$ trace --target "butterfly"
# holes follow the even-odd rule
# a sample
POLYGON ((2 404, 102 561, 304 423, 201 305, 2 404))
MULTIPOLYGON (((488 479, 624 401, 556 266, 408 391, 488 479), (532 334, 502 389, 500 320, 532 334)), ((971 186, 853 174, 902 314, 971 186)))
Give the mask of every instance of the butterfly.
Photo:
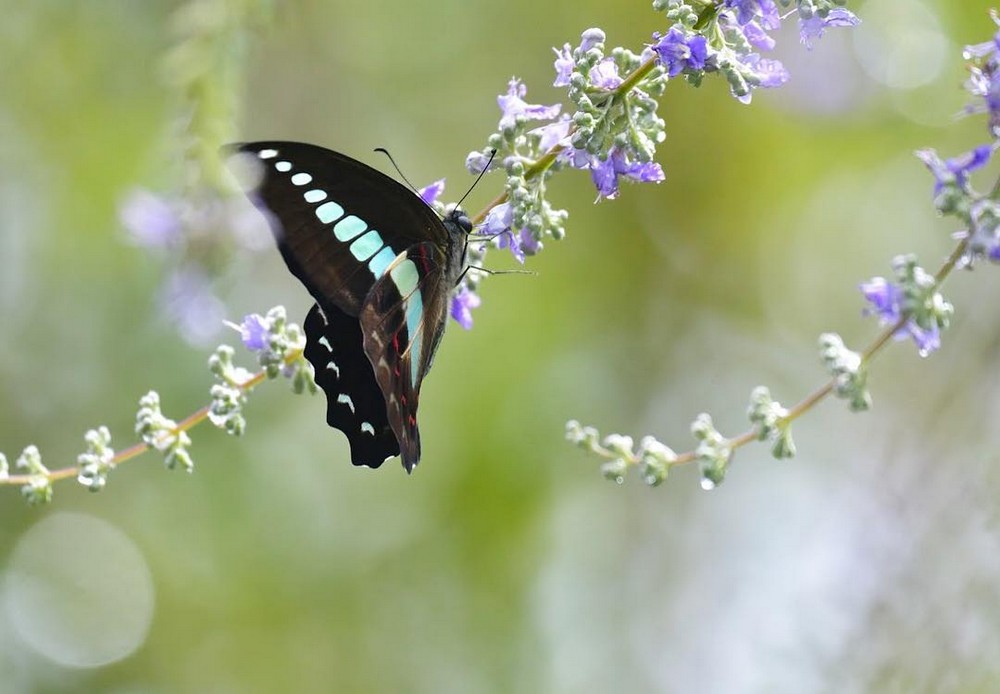
POLYGON ((347 435, 353 465, 377 468, 388 458, 399 455, 408 473, 420 460, 420 437, 416 417, 421 383, 429 370, 445 328, 452 289, 457 285, 465 267, 465 251, 472 225, 465 213, 457 207, 441 219, 421 198, 395 180, 354 159, 315 145, 292 142, 270 141, 231 145, 230 152, 255 161, 256 179, 246 194, 268 219, 284 262, 316 300, 303 323, 306 339, 304 355, 314 368, 315 380, 327 397, 327 423, 347 435))

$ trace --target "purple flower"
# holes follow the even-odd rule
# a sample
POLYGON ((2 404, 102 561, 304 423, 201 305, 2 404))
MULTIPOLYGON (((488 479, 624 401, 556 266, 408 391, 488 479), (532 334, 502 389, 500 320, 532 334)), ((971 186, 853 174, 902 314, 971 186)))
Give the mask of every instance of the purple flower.
POLYGON ((789 80, 789 74, 780 61, 762 58, 759 54, 751 54, 743 58, 743 65, 752 81, 748 80, 748 87, 750 87, 745 94, 737 94, 731 85, 731 92, 741 103, 750 104, 752 97, 752 91, 754 87, 767 88, 779 87, 789 80))
MULTIPOLYGON (((967 113, 989 112, 990 132, 996 137, 1000 136, 1000 62, 997 57, 1000 52, 1000 31, 990 41, 965 47, 964 56, 973 63, 969 65, 970 77, 966 84, 966 89, 975 96, 983 98, 984 103, 980 105, 971 105, 965 108, 967 113)), ((1000 18, 994 16, 994 21, 1000 24, 1000 18)))
POLYGON ((656 42, 652 47, 655 51, 660 61, 667 69, 669 77, 674 77, 686 70, 695 71, 700 71, 705 69, 708 56, 708 46, 705 37, 698 35, 687 36, 679 27, 674 26, 665 35, 661 36, 657 33, 653 33, 653 38, 656 42))
MULTIPOLYGON (((912 319, 904 327, 916 345, 920 356, 925 357, 940 348, 941 344, 940 334, 940 330, 936 323, 932 323, 929 329, 920 328, 912 319)), ((905 339, 905 334, 896 338, 899 339, 905 339)))
POLYGON ((520 80, 513 78, 509 81, 507 94, 498 96, 497 100, 502 112, 500 123, 501 130, 513 128, 518 117, 530 120, 544 120, 554 118, 558 116, 561 108, 560 104, 548 106, 527 103, 522 99, 526 94, 526 87, 520 80))
POLYGON ((506 202, 496 206, 488 212, 479 233, 482 235, 497 239, 498 248, 508 248, 513 256, 519 263, 523 264, 525 259, 525 253, 520 240, 520 234, 515 235, 512 229, 513 217, 513 209, 510 203, 506 202))
POLYGON ((871 304, 871 308, 865 310, 865 315, 877 315, 881 322, 888 324, 898 321, 901 315, 901 305, 903 294, 899 287, 881 277, 875 277, 869 281, 861 284, 860 288, 866 300, 871 304))
POLYGON ((445 179, 442 178, 419 190, 419 194, 426 204, 433 205, 444 190, 445 184, 445 179))
POLYGON ((477 233, 483 236, 492 237, 497 236, 510 228, 512 221, 512 207, 510 202, 504 202, 490 209, 477 233))
POLYGON ((759 17, 761 25, 766 29, 777 29, 780 25, 780 15, 774 0, 726 0, 725 6, 736 10, 737 23, 745 26, 759 17))
POLYGON ((546 152, 558 144, 564 144, 569 134, 569 130, 571 123, 569 116, 564 115, 562 119, 535 129, 530 132, 539 136, 539 148, 542 152, 546 152))
POLYGON ((756 21, 752 21, 742 26, 742 32, 749 44, 760 50, 769 51, 775 47, 775 41, 756 21))
POLYGON ((469 153, 466 159, 465 164, 467 171, 474 175, 482 173, 490 163, 492 157, 484 152, 474 151, 469 153))
POLYGON ((590 28, 581 33, 581 42, 578 49, 581 53, 585 53, 598 44, 605 42, 606 37, 605 33, 599 28, 590 28))
POLYGON ((451 317, 465 329, 467 330, 471 329, 473 324, 472 309, 479 307, 481 303, 480 297, 464 286, 452 297, 450 312, 451 317))
MULTIPOLYGON (((871 306, 863 312, 867 315, 877 315, 882 325, 892 325, 899 321, 903 314, 904 293, 900 287, 880 277, 876 277, 860 285, 862 293, 871 306)), ((932 321, 929 328, 922 328, 911 318, 893 334, 895 339, 900 340, 909 337, 913 339, 921 356, 926 356, 940 347, 940 330, 936 322, 932 321)))
POLYGON ((970 93, 983 99, 983 103, 978 105, 968 105, 964 111, 969 114, 985 112, 989 114, 990 132, 995 136, 1000 135, 1000 66, 989 64, 983 68, 975 67, 970 67, 970 77, 966 84, 966 88, 970 93))
POLYGON ((237 325, 229 323, 230 326, 238 330, 241 335, 241 340, 247 349, 254 352, 259 352, 269 347, 269 328, 268 324, 264 318, 258 314, 254 313, 246 316, 241 324, 237 325))
POLYGON ((934 196, 938 196, 946 185, 953 184, 963 190, 968 190, 968 176, 971 171, 983 167, 991 158, 993 151, 993 147, 989 145, 981 145, 968 152, 943 161, 932 148, 915 151, 916 156, 922 160, 935 177, 934 196))
POLYGON ((623 81, 618 72, 618 68, 613 58, 605 58, 591 69, 589 75, 591 81, 594 86, 604 89, 612 90, 618 87, 623 81))
MULTIPOLYGON (((664 180, 664 174, 659 164, 654 162, 630 162, 625 154, 616 147, 604 161, 588 154, 588 162, 594 184, 598 191, 599 198, 615 199, 619 192, 618 177, 623 176, 630 180, 642 182, 660 182, 664 180)), ((574 165, 580 168, 587 168, 578 164, 582 161, 581 156, 576 156, 574 165)))
POLYGON ((570 82, 570 77, 575 66, 575 62, 570 44, 566 43, 561 50, 552 48, 556 55, 554 66, 556 72, 556 76, 553 87, 568 86, 570 82))
POLYGON ((166 199, 143 189, 137 189, 130 192, 120 206, 119 218, 135 244, 148 248, 166 248, 175 246, 181 241, 182 223, 176 206, 166 199))
POLYGON ((511 254, 519 263, 523 265, 525 261, 525 253, 520 242, 520 235, 515 235, 511 229, 507 229, 499 234, 497 238, 497 244, 500 249, 509 248, 511 254))
POLYGON ((771 88, 778 87, 786 83, 789 78, 789 74, 780 61, 776 60, 762 58, 756 54, 751 54, 744 62, 745 65, 749 66, 753 69, 755 77, 759 80, 759 86, 765 88, 771 88))
POLYGON ((816 12, 811 17, 804 19, 800 17, 799 24, 800 40, 808 49, 812 48, 812 40, 821 38, 825 30, 830 27, 856 26, 860 23, 860 19, 846 8, 834 8, 823 18, 816 12))

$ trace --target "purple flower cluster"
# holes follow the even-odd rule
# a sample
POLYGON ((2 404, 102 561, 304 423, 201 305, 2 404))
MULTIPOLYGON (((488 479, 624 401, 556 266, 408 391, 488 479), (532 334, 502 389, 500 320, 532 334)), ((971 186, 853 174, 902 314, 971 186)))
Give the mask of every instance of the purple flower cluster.
MULTIPOLYGON (((989 41, 965 47, 964 56, 969 62, 970 77, 966 84, 966 89, 981 102, 966 106, 966 113, 987 113, 990 133, 993 138, 1000 137, 1000 30, 989 41)), ((992 16, 995 23, 1000 25, 1000 18, 995 11, 992 16)))
MULTIPOLYGON (((780 28, 782 18, 775 0, 726 0, 715 21, 720 31, 714 34, 708 29, 697 30, 677 23, 665 34, 654 33, 652 47, 659 61, 671 78, 684 74, 697 83, 705 72, 721 72, 728 78, 733 95, 744 103, 750 103, 753 87, 771 88, 783 85, 790 76, 780 61, 763 58, 759 52, 772 50, 776 44, 770 33, 780 28), (709 42, 708 36, 724 37, 709 42)), ((829 27, 856 26, 860 21, 854 14, 844 8, 827 8, 819 10, 811 5, 799 7, 799 29, 801 42, 811 49, 813 39, 819 39, 829 27)))
MULTIPOLYGON (((875 277, 869 281, 861 284, 860 288, 870 307, 864 313, 878 316, 880 323, 884 325, 894 325, 904 316, 904 304, 905 294, 901 287, 881 277, 875 277)), ((912 338, 921 356, 926 356, 940 347, 940 330, 937 323, 931 322, 927 328, 920 327, 912 317, 893 336, 898 340, 912 338)))
MULTIPOLYGON (((616 146, 604 157, 571 146, 569 139, 571 120, 562 119, 535 129, 531 132, 538 140, 538 149, 544 152, 559 144, 562 148, 558 155, 558 162, 576 169, 589 170, 600 199, 614 199, 619 193, 620 179, 637 182, 659 182, 665 179, 664 173, 660 165, 654 162, 637 161, 627 149, 616 146)), ((541 247, 540 238, 526 228, 513 229, 513 209, 509 202, 491 209, 479 233, 498 239, 499 248, 509 248, 514 258, 523 265, 525 255, 535 254, 541 247)), ((518 79, 512 79, 508 86, 508 93, 497 99, 501 109, 500 127, 511 126, 519 118, 530 120, 546 120, 556 117, 561 109, 558 104, 550 106, 525 103, 526 88, 518 79)), ((623 81, 612 58, 600 60, 588 73, 593 85, 609 90, 617 88, 623 81)), ((556 85, 568 81, 565 63, 570 50, 568 45, 561 51, 556 51, 556 85)), ((586 32, 581 47, 589 41, 586 32)), ((475 163, 469 166, 475 171, 475 163)))
MULTIPOLYGON (((576 48, 567 43, 555 50, 553 86, 566 88, 576 110, 571 116, 562 113, 562 106, 528 103, 525 84, 513 77, 497 100, 501 113, 498 132, 490 136, 486 149, 468 154, 466 165, 472 174, 485 170, 492 149, 496 154, 492 166, 506 170, 506 200, 489 211, 476 234, 509 251, 518 263, 541 249, 544 237, 562 238, 565 211, 553 209, 545 199, 545 181, 556 169, 571 168, 589 171, 599 200, 617 198, 622 182, 661 182, 665 178, 663 169, 654 159, 656 147, 665 137, 665 122, 657 114, 658 101, 669 79, 683 75, 696 85, 707 72, 724 74, 735 97, 748 104, 753 88, 781 86, 789 76, 779 61, 762 58, 761 52, 770 50, 776 45, 770 34, 782 25, 777 0, 722 0, 709 9, 689 7, 686 3, 662 3, 673 25, 665 34, 653 33, 653 43, 637 54, 621 47, 606 52, 604 32, 594 27, 583 32, 576 48)), ((831 27, 856 25, 859 21, 851 12, 834 6, 839 0, 813 0, 798 3, 801 39, 807 46, 831 27)), ((476 281, 468 281, 456 292, 451 314, 464 326, 471 324, 471 310, 477 304, 476 281)))
POLYGON ((901 325, 893 336, 897 339, 913 338, 921 356, 926 356, 940 347, 940 332, 947 328, 954 310, 953 306, 943 299, 938 290, 938 280, 918 265, 915 256, 903 255, 892 260, 896 282, 891 282, 879 276, 859 286, 870 306, 864 313, 877 316, 883 325, 901 325))
POLYGON ((965 194, 970 192, 969 183, 969 173, 986 165, 992 156, 994 149, 992 145, 981 145, 970 151, 949 159, 942 160, 933 149, 919 150, 914 154, 923 161, 935 178, 934 195, 937 199, 947 188, 955 188, 958 193, 965 194))

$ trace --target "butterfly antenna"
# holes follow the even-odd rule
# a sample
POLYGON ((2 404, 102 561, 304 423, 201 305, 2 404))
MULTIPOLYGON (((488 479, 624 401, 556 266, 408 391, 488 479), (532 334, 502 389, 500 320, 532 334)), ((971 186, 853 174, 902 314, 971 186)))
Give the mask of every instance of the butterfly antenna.
POLYGON ((480 181, 485 174, 489 169, 492 162, 496 155, 497 151, 494 147, 491 151, 489 159, 476 179, 467 191, 457 203, 456 207, 460 208, 462 203, 480 181))
POLYGON ((519 270, 515 269, 507 270, 493 270, 478 266, 468 265, 468 269, 475 269, 489 275, 504 275, 513 274, 537 276, 539 274, 535 271, 529 270, 519 270))
POLYGON ((401 170, 390 153, 385 148, 377 147, 373 151, 382 153, 388 158, 399 175, 412 191, 420 197, 420 192, 407 178, 401 170))
POLYGON ((497 275, 516 274, 538 276, 537 272, 529 270, 491 270, 480 266, 470 265, 466 265, 459 277, 456 284, 460 283, 470 269, 474 269, 489 275, 497 275))

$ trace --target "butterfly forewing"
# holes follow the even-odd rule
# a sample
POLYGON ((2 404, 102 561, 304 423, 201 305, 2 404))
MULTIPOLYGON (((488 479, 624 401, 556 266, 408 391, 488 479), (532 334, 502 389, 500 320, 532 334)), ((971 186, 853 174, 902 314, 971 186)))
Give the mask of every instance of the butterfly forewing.
POLYGON ((392 179, 365 165, 330 150, 307 144, 275 141, 235 145, 236 150, 255 156, 260 165, 260 176, 254 189, 248 193, 257 206, 268 216, 280 250, 289 268, 306 286, 321 306, 332 303, 350 315, 356 316, 368 291, 391 261, 409 246, 428 240, 444 246, 448 236, 437 216, 410 191, 392 179))

